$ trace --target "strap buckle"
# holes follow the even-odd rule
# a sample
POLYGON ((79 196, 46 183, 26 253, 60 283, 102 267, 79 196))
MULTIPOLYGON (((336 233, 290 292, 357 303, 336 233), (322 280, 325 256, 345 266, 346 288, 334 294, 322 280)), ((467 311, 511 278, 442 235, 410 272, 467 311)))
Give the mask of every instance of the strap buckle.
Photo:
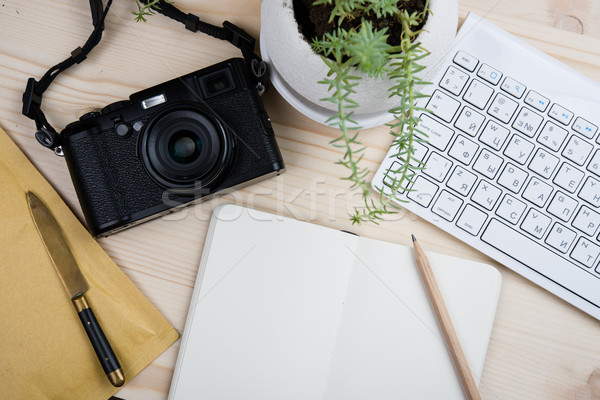
POLYGON ((231 35, 231 37, 227 39, 235 46, 243 50, 243 51, 247 50, 251 52, 254 50, 255 43, 255 39, 250 35, 242 29, 236 26, 228 21, 223 21, 223 27, 227 33, 228 31, 231 35))
POLYGON ((184 25, 185 23, 185 28, 190 31, 195 32, 198 30, 197 26, 199 22, 199 17, 190 13, 188 13, 185 18, 184 25))
POLYGON ((22 98, 23 102, 22 114, 26 116, 31 119, 34 119, 35 114, 34 110, 35 108, 39 109, 41 105, 41 96, 35 93, 35 88, 38 82, 33 78, 29 78, 27 82, 26 88, 22 98))
POLYGON ((76 49, 71 52, 71 57, 74 61, 74 62, 78 64, 80 63, 87 58, 86 54, 81 47, 77 47, 76 49))

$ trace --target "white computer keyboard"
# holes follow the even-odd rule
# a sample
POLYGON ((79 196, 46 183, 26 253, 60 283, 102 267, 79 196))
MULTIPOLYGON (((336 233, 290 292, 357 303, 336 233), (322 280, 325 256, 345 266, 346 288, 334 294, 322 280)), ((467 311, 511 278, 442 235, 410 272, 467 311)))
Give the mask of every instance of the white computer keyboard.
MULTIPOLYGON (((428 134, 428 142, 415 144, 415 158, 426 162, 425 170, 417 172, 409 191, 399 196, 407 201, 403 206, 600 320, 600 143, 600 85, 479 17, 471 13, 461 28, 452 51, 438 75, 427 89, 426 108, 433 112, 421 114, 420 129, 428 134)), ((398 151, 391 149, 372 181, 374 187, 381 188, 390 171, 398 170, 400 162, 392 157, 398 151)))

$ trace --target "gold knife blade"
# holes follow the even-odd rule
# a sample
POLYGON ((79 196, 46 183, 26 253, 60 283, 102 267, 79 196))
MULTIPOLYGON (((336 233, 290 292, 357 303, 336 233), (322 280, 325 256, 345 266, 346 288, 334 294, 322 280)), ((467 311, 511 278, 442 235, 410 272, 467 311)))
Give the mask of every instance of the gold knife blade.
POLYGON ((118 387, 124 384, 125 378, 119 362, 101 328, 84 295, 89 287, 75 259, 59 224, 45 204, 32 192, 27 192, 27 199, 33 220, 48 254, 75 308, 103 369, 112 385, 118 387))
POLYGON ((27 198, 32 216, 46 250, 50 257, 67 292, 72 300, 84 294, 89 288, 69 247, 62 231, 55 218, 38 197, 31 192, 27 192, 27 198))

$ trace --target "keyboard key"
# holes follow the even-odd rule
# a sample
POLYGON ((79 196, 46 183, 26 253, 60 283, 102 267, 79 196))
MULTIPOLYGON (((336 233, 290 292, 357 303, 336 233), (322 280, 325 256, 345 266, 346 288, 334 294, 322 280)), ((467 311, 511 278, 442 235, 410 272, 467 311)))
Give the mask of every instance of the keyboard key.
POLYGON ((578 170, 574 167, 567 163, 563 163, 556 175, 553 182, 562 188, 570 192, 570 193, 574 193, 584 177, 584 173, 578 170))
MULTIPOLYGON (((410 166, 414 168, 422 167, 423 163, 422 161, 429 150, 426 146, 418 142, 414 142, 412 145, 413 151, 410 158, 410 166)), ((392 157, 396 156, 396 159, 400 161, 404 164, 406 164, 406 160, 408 156, 407 150, 403 148, 402 152, 389 156, 392 157)))
POLYGON ((453 61, 470 72, 474 71, 479 62, 477 59, 467 53, 463 51, 459 51, 455 56, 453 61))
POLYGON ((520 218, 523 214, 526 209, 526 204, 522 202, 507 194, 502 200, 496 211, 496 214, 510 223, 514 225, 518 222, 520 218))
POLYGON ((487 214, 481 211, 469 204, 467 204, 456 224, 460 228, 464 230, 474 236, 478 235, 485 222, 487 218, 487 214))
POLYGON ((394 181, 394 179, 400 180, 401 176, 401 172, 398 172, 403 168, 404 164, 394 161, 386 171, 385 175, 383 179, 383 190, 386 195, 391 195, 392 193, 391 188, 395 186, 397 188, 396 193, 404 193, 406 188, 414 178, 414 172, 409 169, 405 179, 402 183, 394 181))
POLYGON ((554 104, 548 113, 549 116, 564 125, 569 125, 573 117, 574 116, 572 112, 557 104, 554 104))
POLYGON ((444 93, 437 89, 430 98, 426 108, 432 111, 432 113, 447 122, 451 122, 453 118, 460 106, 460 102, 452 98, 448 95, 444 93))
POLYGON ((472 136, 475 136, 483 124, 485 117, 481 114, 475 111, 468 107, 464 107, 462 111, 454 125, 454 126, 458 128, 464 132, 472 136))
POLYGON ((506 149, 503 153, 514 161, 520 164, 524 165, 527 160, 535 147, 534 144, 526 140, 520 136, 515 134, 511 139, 506 149))
POLYGON ((456 139, 448 154, 455 159, 467 165, 469 165, 478 149, 479 145, 463 136, 464 135, 459 135, 456 139))
POLYGON ((538 137, 537 141, 543 145, 556 152, 560 149, 561 146, 568 134, 567 130, 564 129, 553 123, 548 120, 544 126, 538 137))
POLYGON ((484 208, 488 210, 492 210, 497 201, 501 195, 502 191, 491 184, 483 180, 481 180, 477 186, 471 198, 475 202, 480 205, 484 208))
POLYGON ((572 226, 576 228, 582 232, 590 236, 594 236, 596 233, 600 224, 600 215, 596 212, 585 206, 582 206, 579 211, 572 223, 572 226))
POLYGON ((463 97, 463 99, 478 108, 483 110, 493 94, 494 90, 490 87, 479 81, 474 79, 469 86, 463 97))
POLYGON ((581 263, 588 268, 592 268, 598 259, 600 255, 600 247, 585 238, 580 238, 571 253, 571 258, 581 263))
POLYGON ((522 195, 522 197, 536 205, 541 208, 545 205, 553 191, 553 188, 549 185, 543 182, 536 177, 532 177, 522 195))
POLYGON ((577 132, 590 139, 594 137, 599 127, 580 117, 577 117, 572 126, 573 130, 577 132))
POLYGON ((547 209, 548 212, 558 218, 566 222, 571 218, 577 208, 578 202, 566 195, 559 191, 555 195, 552 201, 547 209))
POLYGON ((522 107, 512 126, 513 128, 529 137, 533 137, 537 131, 543 121, 543 117, 524 107, 522 107))
MULTIPOLYGON (((428 151, 427 147, 421 143, 415 141, 412 146, 413 148, 413 152, 410 159, 410 165, 413 167, 422 167, 423 163, 422 162, 428 151)), ((404 153, 397 156, 398 159, 404 163, 406 162, 407 154, 405 151, 404 153)))
POLYGON ((491 147, 495 150, 500 150, 507 138, 510 133, 508 129, 502 126, 491 120, 489 120, 480 136, 479 140, 484 143, 491 147))
POLYGON ((597 149, 593 157, 588 165, 587 169, 591 172, 598 176, 600 176, 600 148, 598 151, 597 149))
POLYGON ((530 90, 528 94, 525 99, 525 103, 533 107, 539 111, 544 112, 548 106, 550 102, 547 98, 534 91, 530 90))
POLYGON ((429 158, 425 164, 425 168, 423 172, 439 182, 443 181, 447 175, 453 163, 449 160, 435 152, 432 152, 429 158))
POLYGON ((528 175, 529 174, 508 162, 501 175, 498 180, 499 184, 515 193, 518 193, 522 187, 528 175))
POLYGON ((491 105, 488 110, 488 114, 493 116, 505 123, 508 123, 512 117, 518 107, 518 103, 512 100, 500 93, 498 93, 494 99, 491 105))
POLYGON ((477 75, 481 78, 494 85, 498 84, 503 74, 497 70, 486 64, 482 64, 477 73, 477 75))
POLYGON ((436 202, 432 208, 432 212, 436 214, 449 221, 455 220, 454 219, 463 203, 464 201, 445 190, 442 190, 436 202))
POLYGON ((582 188, 579 193, 579 197, 592 205, 596 207, 600 207, 600 181, 597 180, 591 177, 588 177, 582 188))
POLYGON ((562 153, 563 156, 568 159, 581 166, 583 165, 593 149, 593 145, 584 140, 576 135, 572 135, 562 153))
POLYGON ((560 224, 559 223, 555 223, 551 230, 546 239, 546 243, 562 253, 566 253, 575 239, 576 237, 576 233, 560 224))
POLYGON ((447 183, 447 186, 455 190, 460 194, 464 196, 467 196, 477 179, 475 175, 469 172, 463 168, 458 165, 454 170, 452 174, 447 183))
POLYGON ((539 174, 544 178, 549 179, 552 174, 556 168, 559 162, 558 158, 552 155, 543 149, 538 149, 536 152, 529 165, 529 169, 539 174))
POLYGON ((526 90, 526 86, 520 83, 509 77, 506 77, 502 85, 501 84, 501 89, 505 91, 518 99, 520 99, 523 95, 526 90))
POLYGON ((444 75, 441 81, 440 80, 439 86, 447 90, 454 95, 458 96, 462 90, 465 86, 469 78, 469 75, 452 66, 450 66, 444 75))
POLYGON ((551 218, 550 218, 536 210, 531 208, 527 214, 521 225, 521 229, 522 229, 538 239, 541 239, 551 222, 551 218))
POLYGON ((596 279, 591 279, 588 273, 556 254, 543 247, 538 243, 497 220, 492 219, 481 237, 483 241, 520 263, 533 269, 547 278, 561 283, 560 285, 572 291, 598 307, 600 303, 600 292, 597 287, 596 279))
MULTIPOLYGON (((449 128, 425 114, 420 115, 421 120, 418 127, 426 136, 424 137, 430 145, 442 151, 444 151, 454 134, 453 130, 449 128)), ((424 135, 418 134, 419 138, 424 135)))
POLYGON ((439 187, 435 184, 421 176, 417 176, 414 183, 411 188, 407 193, 407 197, 412 200, 424 207, 429 207, 429 206, 439 187))
POLYGON ((478 158, 474 164, 473 169, 481 173, 485 176, 490 179, 494 179, 500 168, 504 160, 486 149, 483 149, 480 153, 478 158))

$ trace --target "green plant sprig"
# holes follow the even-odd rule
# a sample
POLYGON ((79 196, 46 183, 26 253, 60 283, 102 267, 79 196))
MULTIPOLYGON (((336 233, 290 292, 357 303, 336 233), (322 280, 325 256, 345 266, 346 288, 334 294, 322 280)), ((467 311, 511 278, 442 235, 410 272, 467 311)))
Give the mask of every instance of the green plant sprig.
POLYGON ((424 168, 423 163, 414 159, 414 143, 425 140, 417 138, 417 134, 426 139, 427 134, 418 128, 420 121, 418 114, 430 111, 416 105, 419 99, 428 97, 419 92, 416 88, 430 83, 422 80, 417 74, 425 68, 418 63, 429 54, 420 44, 412 41, 421 31, 413 31, 412 27, 418 25, 420 17, 419 13, 414 13, 410 16, 405 10, 400 18, 403 25, 403 33, 400 46, 402 51, 392 54, 391 69, 387 75, 397 83, 390 90, 390 96, 397 96, 401 99, 400 105, 390 110, 395 118, 395 122, 389 125, 390 129, 389 133, 394 137, 392 147, 396 148, 397 152, 391 156, 400 159, 400 165, 396 170, 389 169, 385 172, 389 182, 384 182, 384 187, 378 188, 379 196, 378 202, 370 201, 365 201, 365 207, 361 210, 356 210, 352 217, 353 223, 372 222, 377 223, 384 215, 392 213, 398 209, 398 194, 407 191, 409 185, 413 180, 416 171, 424 168))
MULTIPOLYGON (((139 0, 136 0, 136 4, 139 10, 135 11, 132 11, 132 14, 136 16, 136 22, 147 22, 146 16, 150 16, 155 14, 155 10, 160 10, 159 1, 161 0, 154 0, 150 1, 146 4, 142 4, 139 0)), ((172 1, 165 0, 165 3, 172 4, 172 1)))
POLYGON ((369 14, 373 13, 379 18, 398 14, 399 10, 397 6, 398 0, 317 0, 312 4, 317 5, 333 5, 329 20, 330 24, 337 17, 339 26, 345 18, 353 19, 358 15, 369 14))
POLYGON ((341 179, 349 181, 353 190, 359 190, 364 198, 368 198, 370 191, 370 187, 366 180, 370 170, 357 167, 364 156, 364 147, 358 140, 359 133, 356 129, 359 124, 351 118, 358 103, 351 98, 361 77, 350 75, 354 67, 373 76, 381 75, 388 58, 380 56, 394 48, 387 43, 387 36, 385 30, 379 31, 373 30, 372 23, 363 20, 359 32, 353 31, 348 32, 340 29, 330 34, 326 34, 324 40, 314 42, 313 46, 325 56, 321 57, 329 69, 326 79, 318 82, 327 85, 331 96, 322 100, 331 102, 337 106, 337 113, 328 119, 326 123, 341 130, 341 135, 330 143, 337 147, 345 149, 345 155, 336 163, 344 166, 350 171, 349 175, 341 179), (332 56, 334 60, 326 57, 332 56))
MULTIPOLYGON (((330 125, 337 127, 342 134, 331 142, 334 146, 344 148, 344 156, 337 163, 349 169, 349 175, 341 179, 350 181, 351 189, 360 191, 364 205, 349 216, 354 224, 369 222, 378 223, 385 215, 397 212, 400 193, 405 192, 412 181, 416 170, 423 169, 423 163, 414 160, 414 144, 420 140, 415 135, 427 136, 418 127, 420 121, 419 114, 428 110, 416 105, 418 100, 425 97, 417 88, 426 84, 417 74, 425 68, 418 63, 429 54, 415 39, 422 30, 412 30, 423 21, 429 11, 427 0, 423 11, 410 14, 406 11, 397 14, 403 26, 400 45, 396 47, 388 45, 386 30, 375 30, 369 21, 362 20, 359 31, 338 29, 334 34, 326 34, 323 39, 313 41, 314 50, 322 54, 322 58, 329 69, 326 79, 319 82, 327 85, 331 96, 322 100, 331 102, 337 106, 337 113, 326 122, 330 125), (376 200, 371 196, 370 185, 366 179, 369 175, 370 170, 358 166, 364 156, 365 148, 358 139, 359 134, 357 124, 351 117, 358 105, 351 97, 357 84, 358 77, 351 75, 352 66, 370 76, 378 77, 386 75, 396 83, 390 90, 390 96, 399 97, 400 105, 390 110, 396 121, 389 125, 391 134, 394 138, 392 146, 398 151, 393 155, 401 161, 400 168, 387 170, 383 188, 377 188, 379 195, 376 200)), ((358 4, 364 10, 377 0, 335 0, 334 14, 337 6, 340 10, 350 10, 358 4)), ((321 3, 331 4, 333 0, 319 0, 314 4, 321 3)))

